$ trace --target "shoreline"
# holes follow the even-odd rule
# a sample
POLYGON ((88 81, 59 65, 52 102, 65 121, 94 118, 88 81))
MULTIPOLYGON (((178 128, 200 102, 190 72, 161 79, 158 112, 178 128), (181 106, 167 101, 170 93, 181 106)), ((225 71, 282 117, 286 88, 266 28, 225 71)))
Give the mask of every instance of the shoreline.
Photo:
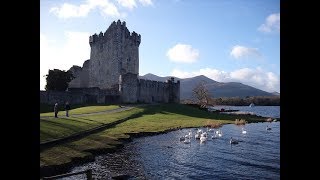
MULTIPOLYGON (((95 157, 101 155, 103 155, 109 153, 113 153, 122 148, 128 143, 133 141, 133 139, 142 137, 160 135, 158 134, 163 134, 178 130, 192 128, 207 127, 205 126, 196 126, 192 127, 186 127, 180 128, 182 127, 171 128, 163 131, 153 132, 147 132, 131 133, 127 133, 125 134, 130 136, 127 138, 119 138, 119 142, 121 143, 116 145, 112 148, 108 148, 92 149, 86 152, 92 153, 90 155, 83 157, 75 158, 70 161, 70 162, 58 165, 52 165, 40 167, 40 178, 52 176, 59 174, 69 173, 68 172, 74 167, 83 165, 87 163, 95 161, 95 157)), ((248 121, 248 123, 259 123, 268 122, 265 120, 261 120, 257 121, 248 121)), ((255 117, 263 118, 267 118, 268 117, 264 117, 255 115, 255 117)), ((222 123, 221 126, 228 124, 234 124, 232 123, 222 123)), ((273 118, 278 120, 279 122, 281 118, 273 118)))

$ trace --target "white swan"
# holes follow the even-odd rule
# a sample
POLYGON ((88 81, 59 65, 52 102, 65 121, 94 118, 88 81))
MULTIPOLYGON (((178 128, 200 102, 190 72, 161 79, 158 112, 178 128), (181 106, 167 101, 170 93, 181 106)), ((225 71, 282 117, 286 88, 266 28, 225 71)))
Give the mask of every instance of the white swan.
POLYGON ((238 144, 239 142, 233 139, 232 138, 231 136, 230 143, 231 144, 238 144))
POLYGON ((186 145, 187 144, 191 143, 191 140, 190 139, 186 139, 183 141, 186 145))
POLYGON ((220 129, 215 132, 217 136, 221 137, 222 135, 222 131, 220 129))
POLYGON ((206 141, 207 139, 206 133, 202 133, 200 139, 200 141, 201 143, 206 141))
POLYGON ((242 130, 242 134, 246 134, 247 132, 243 127, 242 130))

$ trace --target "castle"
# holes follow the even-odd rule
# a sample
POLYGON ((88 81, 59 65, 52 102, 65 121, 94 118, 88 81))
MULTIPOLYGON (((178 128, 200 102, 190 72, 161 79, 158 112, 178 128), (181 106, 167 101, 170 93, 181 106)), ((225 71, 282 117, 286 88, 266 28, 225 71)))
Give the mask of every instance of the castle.
POLYGON ((74 66, 69 69, 73 74, 75 78, 69 84, 69 89, 65 92, 54 92, 40 91, 40 102, 52 104, 55 101, 63 102, 68 101, 72 103, 147 103, 157 102, 172 103, 180 103, 180 81, 174 82, 174 78, 168 79, 167 82, 161 82, 142 79, 139 78, 139 46, 141 42, 141 35, 133 31, 132 33, 128 30, 124 21, 119 20, 116 22, 114 21, 104 33, 100 32, 99 35, 95 34, 89 37, 89 43, 91 48, 90 59, 85 61, 82 67, 74 66))

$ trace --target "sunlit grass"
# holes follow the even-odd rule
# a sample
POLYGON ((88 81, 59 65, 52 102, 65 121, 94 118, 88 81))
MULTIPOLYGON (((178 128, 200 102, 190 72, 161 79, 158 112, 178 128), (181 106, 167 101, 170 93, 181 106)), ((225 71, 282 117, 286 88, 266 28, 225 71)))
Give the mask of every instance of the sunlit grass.
POLYGON ((41 128, 41 132, 40 133, 43 140, 55 137, 59 137, 77 132, 97 126, 105 123, 109 123, 122 118, 129 117, 131 118, 126 121, 121 123, 113 127, 97 133, 95 133, 81 139, 61 145, 47 149, 40 153, 40 166, 58 165, 68 162, 72 162, 72 159, 77 158, 83 158, 89 156, 92 151, 104 149, 113 149, 118 145, 122 143, 121 139, 129 138, 131 133, 154 132, 160 132, 172 129, 192 127, 201 127, 211 125, 211 127, 217 127, 223 124, 230 123, 234 123, 236 119, 240 118, 252 122, 264 121, 266 119, 261 117, 248 115, 235 115, 215 113, 206 112, 197 108, 178 104, 160 104, 162 105, 145 106, 117 113, 85 116, 87 117, 59 119, 40 120, 41 128), (52 121, 56 123, 50 123, 46 121, 52 121))
MULTIPOLYGON (((82 114, 98 112, 110 110, 119 108, 119 106, 115 105, 100 106, 96 105, 98 106, 91 106, 83 107, 72 109, 69 112, 69 116, 77 114, 82 114)), ((42 113, 40 113, 40 117, 43 116, 54 116, 53 107, 52 108, 52 112, 42 113)), ((65 117, 66 111, 59 111, 58 116, 60 115, 64 115, 65 117)))
POLYGON ((46 141, 63 137, 73 135, 71 134, 78 133, 81 131, 87 130, 105 124, 111 123, 124 118, 131 116, 143 111, 139 108, 133 108, 133 109, 115 113, 110 113, 94 115, 79 117, 57 118, 52 117, 40 119, 40 141, 46 141))

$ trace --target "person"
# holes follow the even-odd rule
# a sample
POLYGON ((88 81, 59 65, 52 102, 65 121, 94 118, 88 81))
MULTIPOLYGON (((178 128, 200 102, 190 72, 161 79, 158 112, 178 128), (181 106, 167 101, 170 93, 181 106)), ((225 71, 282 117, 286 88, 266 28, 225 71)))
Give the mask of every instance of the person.
POLYGON ((55 118, 59 118, 57 117, 58 111, 58 103, 55 103, 54 108, 55 118))
POLYGON ((70 106, 69 102, 67 100, 65 107, 66 112, 66 116, 69 117, 69 110, 71 109, 70 106))

